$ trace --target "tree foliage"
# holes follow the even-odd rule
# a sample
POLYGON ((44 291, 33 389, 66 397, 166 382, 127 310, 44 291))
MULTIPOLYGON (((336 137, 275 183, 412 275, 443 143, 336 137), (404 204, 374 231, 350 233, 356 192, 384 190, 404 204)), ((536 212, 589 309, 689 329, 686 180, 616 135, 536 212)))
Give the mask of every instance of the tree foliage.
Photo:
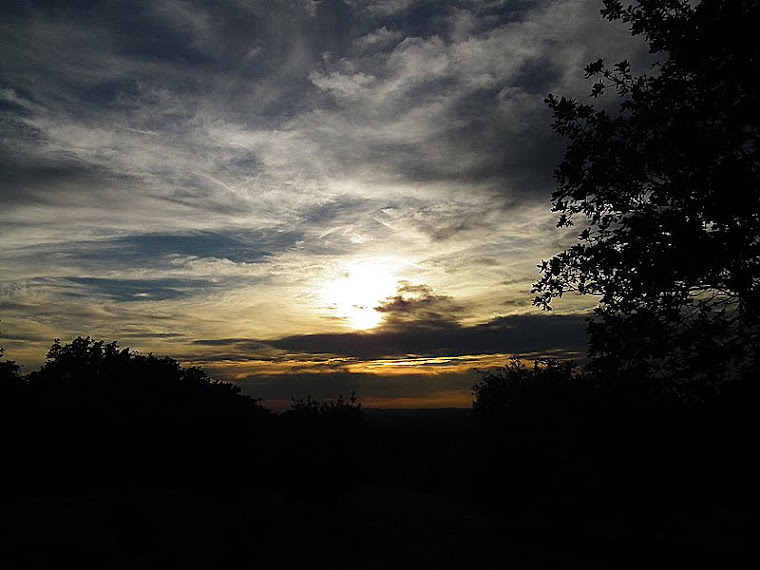
POLYGON ((586 77, 596 79, 590 94, 595 99, 614 88, 620 105, 613 111, 602 105, 549 95, 546 101, 554 114, 553 129, 568 140, 565 156, 555 173, 554 211, 559 212, 558 228, 579 224, 579 242, 540 265, 542 277, 534 286, 535 304, 549 309, 552 300, 570 291, 601 296, 591 327, 590 353, 596 363, 649 375, 685 378, 731 376, 758 363, 760 296, 760 92, 756 79, 760 70, 760 45, 755 36, 760 19, 760 5, 754 1, 704 0, 697 4, 687 0, 642 1, 626 6, 618 0, 605 0, 602 16, 628 24, 632 34, 641 34, 658 59, 650 73, 637 75, 626 60, 609 67, 601 59, 586 66, 586 77))

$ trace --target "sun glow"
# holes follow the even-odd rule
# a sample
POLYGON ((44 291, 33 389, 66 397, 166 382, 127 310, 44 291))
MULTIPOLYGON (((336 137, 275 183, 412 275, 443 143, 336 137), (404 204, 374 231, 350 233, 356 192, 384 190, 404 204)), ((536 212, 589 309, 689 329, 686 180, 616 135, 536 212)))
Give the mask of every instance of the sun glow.
POLYGON ((327 308, 354 330, 364 330, 373 328, 379 325, 383 319, 383 315, 375 309, 383 300, 392 295, 396 290, 398 282, 393 265, 388 262, 363 262, 350 263, 340 269, 335 277, 327 281, 323 289, 322 299, 327 308))

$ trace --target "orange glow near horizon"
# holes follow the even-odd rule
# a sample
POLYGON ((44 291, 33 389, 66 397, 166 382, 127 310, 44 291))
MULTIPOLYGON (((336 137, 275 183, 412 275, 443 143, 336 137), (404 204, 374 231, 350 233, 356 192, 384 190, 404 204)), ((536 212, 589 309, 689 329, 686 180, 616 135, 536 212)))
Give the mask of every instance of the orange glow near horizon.
POLYGON ((277 376, 287 374, 332 374, 338 372, 346 372, 354 374, 369 374, 377 376, 405 376, 409 375, 422 376, 470 372, 476 369, 504 366, 509 360, 509 355, 503 354, 476 355, 443 357, 414 357, 403 359, 356 360, 348 357, 337 357, 321 359, 310 357, 306 355, 288 355, 280 359, 268 360, 251 359, 208 362, 198 361, 190 361, 182 363, 189 366, 200 366, 209 371, 213 377, 233 382, 242 380, 250 376, 277 376))
MULTIPOLYGON (((215 379, 239 385, 246 391, 247 380, 252 379, 257 387, 252 395, 263 398, 264 406, 276 411, 288 409, 292 403, 289 398, 282 399, 282 386, 294 379, 302 380, 292 395, 303 396, 309 392, 308 381, 338 375, 334 392, 325 393, 325 384, 317 382, 324 394, 316 398, 335 398, 339 393, 350 394, 353 389, 364 407, 389 409, 466 408, 472 405, 472 386, 480 377, 478 371, 502 367, 510 362, 511 355, 501 353, 442 357, 415 357, 388 359, 360 360, 353 358, 326 355, 322 358, 308 354, 284 354, 272 359, 252 359, 205 362, 201 361, 184 362, 183 364, 201 366, 215 379), (400 387, 405 381, 407 387, 394 394, 389 393, 388 384, 400 387), (276 395, 268 396, 267 385, 273 386, 276 395)), ((545 356, 538 354, 522 354, 519 360, 529 366, 534 358, 545 356)), ((564 354, 555 356, 569 357, 573 355, 564 354)))
POLYGON ((473 399, 471 391, 467 390, 443 390, 424 395, 416 396, 383 397, 371 396, 359 397, 359 399, 363 407, 367 408, 382 409, 429 409, 452 408, 471 408, 473 399))
MULTIPOLYGON (((387 397, 370 395, 366 396, 356 395, 363 408, 392 410, 397 409, 430 409, 453 408, 467 409, 472 407, 472 393, 468 390, 443 390, 424 395, 410 396, 387 397)), ((289 409, 292 404, 292 400, 279 398, 273 399, 264 399, 263 404, 269 409, 277 412, 289 409)))

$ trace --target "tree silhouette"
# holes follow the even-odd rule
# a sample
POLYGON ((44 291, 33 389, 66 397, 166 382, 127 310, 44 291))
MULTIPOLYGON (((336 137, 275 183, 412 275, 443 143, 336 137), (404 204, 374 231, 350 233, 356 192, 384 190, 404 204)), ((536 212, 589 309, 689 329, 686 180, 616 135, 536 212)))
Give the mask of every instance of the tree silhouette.
MULTIPOLYGON (((0 382, 5 383, 19 381, 21 380, 20 373, 20 366, 13 361, 3 360, 5 361, 0 361, 0 382)), ((0 359, 4 353, 2 348, 0 348, 0 359)))
MULTIPOLYGON (((23 381, 20 372, 21 367, 16 362, 8 360, 2 360, 4 353, 4 349, 0 346, 0 400, 7 401, 14 398, 17 392, 22 389, 23 381)), ((0 413, 2 413, 2 408, 0 408, 0 413)))
MULTIPOLYGON (((20 370, 20 366, 13 361, 4 360, 0 360, 0 385, 0 390, 6 390, 21 381, 20 370)), ((0 359, 4 356, 4 349, 0 346, 0 359)))
POLYGON ((603 18, 627 22, 633 35, 642 34, 658 59, 649 74, 635 75, 627 60, 608 68, 601 59, 585 67, 586 77, 598 79, 590 92, 593 99, 613 88, 620 101, 616 111, 550 94, 546 100, 554 115, 553 129, 570 142, 555 175, 558 185, 553 195, 554 211, 559 212, 558 228, 580 224, 579 242, 540 265, 542 277, 534 286, 535 304, 549 309, 551 301, 569 291, 601 296, 590 326, 590 354, 595 365, 618 374, 634 373, 651 377, 713 381, 736 377, 758 365, 760 296, 760 91, 754 80, 760 71, 760 45, 754 35, 760 21, 760 5, 753 1, 704 0, 697 4, 687 0, 642 1, 625 7, 619 0, 604 0, 603 18))

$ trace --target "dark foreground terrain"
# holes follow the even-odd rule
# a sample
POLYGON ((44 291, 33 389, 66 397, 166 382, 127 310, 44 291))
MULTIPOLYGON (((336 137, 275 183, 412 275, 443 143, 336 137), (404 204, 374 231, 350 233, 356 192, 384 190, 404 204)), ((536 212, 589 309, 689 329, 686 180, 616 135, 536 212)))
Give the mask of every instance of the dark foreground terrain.
MULTIPOLYGON (((306 466, 280 480, 247 485, 248 472, 217 473, 205 481, 111 482, 94 473, 89 484, 62 488, 57 482, 58 471, 42 473, 36 486, 19 493, 8 487, 3 492, 2 546, 5 568, 50 568, 64 563, 111 568, 177 567, 186 568, 297 568, 315 565, 334 568, 644 568, 684 565, 730 567, 754 552, 760 527, 752 498, 715 497, 715 492, 669 503, 645 500, 641 510, 630 504, 580 504, 585 491, 563 486, 537 493, 526 480, 524 489, 515 483, 520 477, 504 475, 503 488, 470 464, 474 421, 467 410, 379 412, 366 412, 367 447, 357 474, 328 473, 345 481, 335 486, 306 466)), ((611 495, 604 482, 598 491, 611 495)), ((631 478, 619 484, 636 485, 631 478)))
POLYGON ((747 380, 727 385, 712 395, 689 400, 642 381, 603 384, 555 362, 530 370, 515 364, 475 385, 473 410, 364 411, 356 399, 328 401, 295 400, 290 411, 276 415, 228 385, 212 381, 197 369, 184 369, 172 360, 138 355, 83 338, 69 345, 54 345, 44 368, 22 378, 11 363, 1 368, 0 429, 5 480, 0 499, 0 549, 3 569, 46 568, 65 566, 109 568, 304 568, 580 568, 623 569, 674 566, 745 567, 755 556, 760 527, 756 457, 758 386, 747 380))
POLYGON ((580 518, 567 527, 538 516, 516 519, 477 508, 455 491, 408 489, 391 486, 360 486, 347 490, 337 503, 293 499, 278 489, 250 489, 234 497, 176 489, 125 486, 94 490, 70 496, 27 497, 12 502, 3 523, 5 568, 49 568, 66 563, 105 568, 140 568, 163 567, 190 568, 294 568, 311 567, 373 569, 398 568, 651 568, 686 565, 701 567, 740 567, 741 554, 751 553, 758 535, 747 527, 753 514, 740 507, 705 513, 698 508, 657 522, 648 541, 633 536, 623 519, 580 518))

